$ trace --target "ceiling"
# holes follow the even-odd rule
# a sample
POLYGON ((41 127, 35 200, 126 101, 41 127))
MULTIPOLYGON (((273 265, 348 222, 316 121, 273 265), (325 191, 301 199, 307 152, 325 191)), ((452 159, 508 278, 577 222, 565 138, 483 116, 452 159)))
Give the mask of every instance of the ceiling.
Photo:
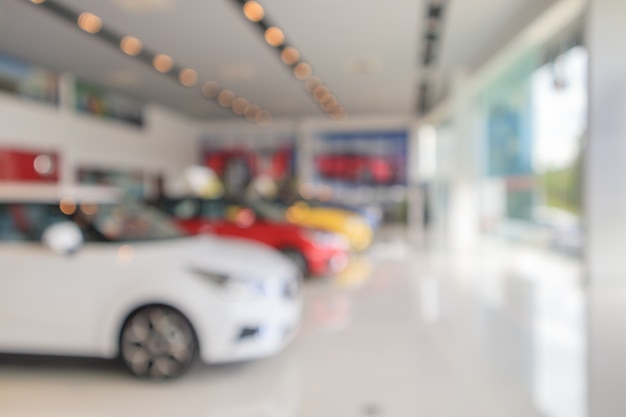
MULTIPOLYGON (((28 0, 3 0, 0 4, 0 53, 4 53, 58 70, 71 72, 84 79, 122 91, 134 97, 157 103, 193 117, 206 120, 238 118, 233 112, 202 96, 200 86, 207 81, 213 81, 267 110, 276 118, 326 117, 325 113, 281 59, 279 53, 266 43, 259 28, 245 18, 236 0, 54 0, 59 4, 77 12, 89 11, 100 17, 107 29, 121 35, 131 35, 141 39, 145 48, 170 55, 178 66, 194 68, 199 73, 199 85, 184 88, 174 77, 165 76, 138 59, 127 55, 28 0)), ((421 59, 424 44, 426 0, 259 0, 265 9, 267 19, 283 30, 288 43, 299 50, 302 59, 311 64, 314 74, 322 79, 350 116, 408 116, 416 114, 418 86, 423 78, 421 59)), ((458 69, 476 69, 519 30, 557 0, 449 0, 445 9, 444 28, 440 35, 433 73, 443 83, 458 69)))

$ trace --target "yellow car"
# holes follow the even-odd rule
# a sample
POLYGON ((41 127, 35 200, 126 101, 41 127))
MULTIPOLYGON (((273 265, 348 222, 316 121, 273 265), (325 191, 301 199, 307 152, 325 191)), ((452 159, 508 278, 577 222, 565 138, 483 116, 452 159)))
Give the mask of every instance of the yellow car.
POLYGON ((304 202, 300 201, 286 208, 285 215, 286 220, 291 223, 303 226, 328 230, 345 236, 353 249, 359 251, 363 250, 370 246, 373 236, 373 231, 366 221, 359 215, 349 211, 345 210, 327 207, 312 207, 304 202))
POLYGON ((250 200, 245 202, 265 218, 283 221, 306 227, 328 230, 344 236, 353 250, 361 251, 369 247, 372 241, 373 235, 372 229, 363 217, 350 211, 332 208, 322 207, 312 207, 304 202, 299 201, 292 205, 285 205, 281 203, 262 200, 250 200))

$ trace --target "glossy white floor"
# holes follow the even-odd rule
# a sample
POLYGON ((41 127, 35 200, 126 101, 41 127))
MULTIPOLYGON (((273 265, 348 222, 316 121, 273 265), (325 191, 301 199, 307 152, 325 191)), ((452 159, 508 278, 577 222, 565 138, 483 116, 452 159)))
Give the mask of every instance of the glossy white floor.
POLYGON ((437 417, 585 417, 584 305, 579 286, 579 268, 573 260, 520 248, 514 251, 492 242, 468 252, 455 254, 441 249, 419 250, 408 245, 400 232, 383 233, 369 253, 354 261, 349 271, 341 277, 306 282, 305 320, 301 333, 287 351, 274 358, 244 364, 196 367, 187 377, 172 383, 143 383, 128 376, 120 367, 107 361, 0 357, 0 416, 22 417, 177 416, 225 417, 330 417, 377 416, 400 417, 418 416, 437 417))

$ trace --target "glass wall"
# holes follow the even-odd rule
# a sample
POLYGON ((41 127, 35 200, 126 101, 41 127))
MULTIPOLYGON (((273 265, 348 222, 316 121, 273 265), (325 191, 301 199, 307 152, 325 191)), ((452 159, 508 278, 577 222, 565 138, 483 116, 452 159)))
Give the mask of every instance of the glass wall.
POLYGON ((577 258, 581 251, 582 231, 580 219, 581 211, 581 156, 586 128, 587 112, 587 53, 583 46, 574 46, 546 61, 533 54, 527 55, 481 93, 478 99, 481 110, 484 136, 481 176, 480 221, 483 232, 500 236, 512 241, 532 244, 552 249, 577 258))

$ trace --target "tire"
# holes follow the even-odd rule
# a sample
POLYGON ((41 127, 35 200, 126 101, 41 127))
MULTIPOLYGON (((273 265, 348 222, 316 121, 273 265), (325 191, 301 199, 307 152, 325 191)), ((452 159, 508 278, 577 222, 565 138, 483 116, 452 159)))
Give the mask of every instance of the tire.
POLYGON ((307 277, 309 273, 308 261, 302 253, 302 252, 297 249, 288 248, 290 249, 282 249, 281 252, 296 264, 297 268, 301 272, 303 277, 307 277))
POLYGON ((138 378, 146 379, 163 380, 177 378, 186 373, 195 360, 198 352, 198 345, 194 330, 188 320, 179 312, 172 308, 165 306, 156 305, 141 308, 130 315, 123 325, 120 336, 119 347, 120 356, 127 369, 138 378))

